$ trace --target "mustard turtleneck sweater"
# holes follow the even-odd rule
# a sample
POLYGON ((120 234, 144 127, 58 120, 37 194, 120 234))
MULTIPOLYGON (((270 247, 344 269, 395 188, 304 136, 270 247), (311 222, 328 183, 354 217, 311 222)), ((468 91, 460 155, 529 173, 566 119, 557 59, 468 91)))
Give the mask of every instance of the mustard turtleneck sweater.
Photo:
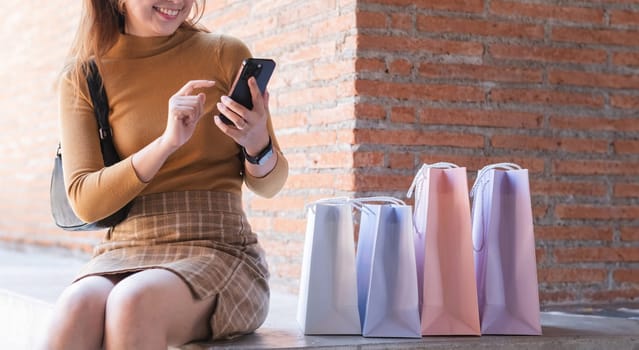
POLYGON ((274 196, 283 186, 288 174, 288 163, 279 148, 269 116, 268 127, 278 159, 276 167, 267 175, 258 179, 247 173, 241 174, 242 165, 238 157, 240 148, 231 138, 222 133, 214 123, 213 116, 219 114, 216 105, 222 95, 227 95, 244 58, 251 57, 250 51, 240 40, 226 36, 179 29, 172 36, 147 38, 123 35, 102 60, 101 74, 108 98, 110 110, 109 118, 115 146, 122 160, 112 166, 104 167, 99 144, 96 121, 86 82, 82 81, 79 94, 73 87, 69 75, 61 79, 59 93, 61 137, 66 185, 71 204, 79 218, 88 222, 96 221, 113 213, 137 196, 153 193, 187 190, 207 190, 240 193, 243 181, 256 194, 267 197, 274 196), (206 94, 205 114, 201 119, 191 139, 169 157, 157 174, 149 183, 142 182, 135 173, 131 159, 133 154, 160 136, 166 127, 169 98, 187 82, 196 79, 216 80, 214 87, 200 90, 206 94))

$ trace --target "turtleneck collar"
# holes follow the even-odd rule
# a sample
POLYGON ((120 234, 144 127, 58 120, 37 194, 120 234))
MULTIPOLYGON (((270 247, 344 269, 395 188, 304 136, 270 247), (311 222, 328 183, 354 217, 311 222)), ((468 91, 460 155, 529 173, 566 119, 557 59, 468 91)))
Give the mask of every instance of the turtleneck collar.
POLYGON ((170 50, 183 42, 196 33, 196 31, 179 28, 171 36, 151 37, 143 37, 126 34, 120 34, 119 38, 115 45, 111 48, 105 56, 109 58, 142 58, 154 56, 170 50))

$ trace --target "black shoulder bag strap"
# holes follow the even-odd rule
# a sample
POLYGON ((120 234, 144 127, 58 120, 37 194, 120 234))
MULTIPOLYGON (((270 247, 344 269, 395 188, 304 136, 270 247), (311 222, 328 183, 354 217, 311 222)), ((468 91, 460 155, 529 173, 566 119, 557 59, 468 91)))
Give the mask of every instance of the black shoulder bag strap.
POLYGON ((95 114, 98 125, 98 132, 100 140, 100 144, 105 166, 109 166, 117 163, 120 159, 115 149, 112 138, 112 133, 108 119, 109 111, 108 101, 106 92, 103 86, 101 77, 98 70, 97 65, 93 59, 89 63, 89 73, 87 76, 87 81, 89 86, 89 90, 94 107, 95 114))

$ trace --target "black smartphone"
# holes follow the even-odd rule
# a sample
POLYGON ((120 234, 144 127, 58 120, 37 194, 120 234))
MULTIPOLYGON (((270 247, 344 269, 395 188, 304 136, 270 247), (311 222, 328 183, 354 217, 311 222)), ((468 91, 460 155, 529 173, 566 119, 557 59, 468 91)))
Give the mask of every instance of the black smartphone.
MULTIPOLYGON (((248 79, 251 77, 255 77, 259 88, 262 94, 265 92, 269 80, 275 68, 275 63, 272 59, 256 58, 248 58, 243 61, 241 68, 231 88, 231 94, 229 95, 231 99, 249 109, 253 108, 252 98, 248 84, 248 79)), ((220 118, 225 124, 232 125, 234 123, 221 113, 220 114, 220 118)))

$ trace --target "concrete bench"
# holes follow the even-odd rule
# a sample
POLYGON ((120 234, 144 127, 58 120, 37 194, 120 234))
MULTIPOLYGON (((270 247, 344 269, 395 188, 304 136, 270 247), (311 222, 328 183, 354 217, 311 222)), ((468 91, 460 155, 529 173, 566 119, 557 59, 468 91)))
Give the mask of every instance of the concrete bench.
MULTIPOLYGON (((359 336, 305 336, 300 332, 295 319, 297 300, 296 296, 274 290, 270 313, 264 325, 253 334, 228 342, 190 344, 181 348, 185 350, 226 349, 404 349, 458 349, 463 350, 502 349, 639 349, 639 319, 616 317, 591 316, 560 312, 542 312, 543 336, 493 336, 471 337, 426 337, 419 339, 366 338, 359 336)), ((83 259, 76 258, 45 250, 17 251, 0 246, 0 349, 15 350, 30 349, 36 334, 42 330, 57 297, 83 263, 83 259)))

